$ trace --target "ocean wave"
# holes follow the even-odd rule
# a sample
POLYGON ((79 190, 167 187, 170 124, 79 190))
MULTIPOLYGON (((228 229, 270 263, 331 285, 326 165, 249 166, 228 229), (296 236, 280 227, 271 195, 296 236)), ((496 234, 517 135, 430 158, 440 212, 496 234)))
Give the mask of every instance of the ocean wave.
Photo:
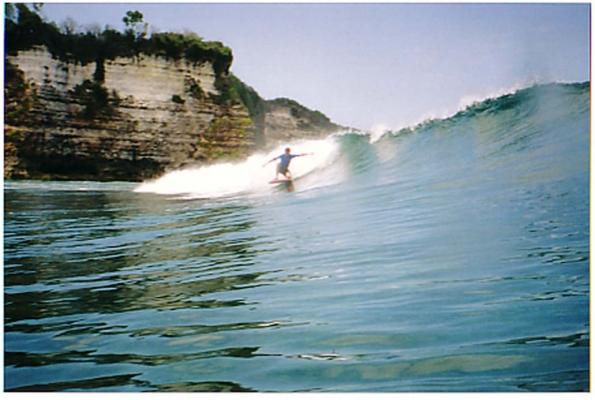
POLYGON ((375 136, 379 139, 385 136, 397 136, 418 131, 432 127, 438 124, 451 122, 463 117, 471 117, 475 114, 486 112, 492 112, 514 107, 528 101, 533 97, 545 95, 560 95, 572 93, 581 93, 588 92, 590 88, 590 82, 554 82, 552 83, 541 83, 517 84, 507 88, 496 91, 484 96, 478 96, 472 95, 463 97, 459 103, 458 109, 453 114, 438 116, 431 114, 420 119, 419 122, 395 129, 387 129, 380 134, 376 131, 375 136))
MULTIPOLYGON (((538 84, 494 97, 472 102, 454 114, 446 118, 428 119, 415 125, 395 131, 380 131, 371 132, 352 130, 337 132, 323 139, 291 141, 268 152, 257 152, 243 161, 232 163, 221 163, 172 171, 157 179, 145 182, 138 186, 134 191, 170 195, 184 195, 193 198, 205 198, 242 195, 268 195, 276 188, 268 183, 275 175, 275 163, 262 166, 268 161, 282 153, 285 147, 292 147, 292 153, 313 153, 307 157, 292 160, 291 169, 298 191, 305 191, 344 182, 379 165, 390 170, 401 168, 405 159, 423 169, 439 160, 440 165, 457 164, 455 157, 472 152, 488 157, 502 151, 521 151, 531 145, 532 138, 554 130, 564 132, 577 128, 572 125, 576 118, 588 115, 590 104, 590 82, 579 83, 562 83, 538 84), (466 132, 475 144, 475 148, 464 148, 470 144, 440 140, 438 134, 461 135, 466 132), (387 143, 394 140, 425 133, 433 136, 421 135, 425 139, 400 142, 398 146, 387 143), (457 148, 458 153, 443 154, 454 146, 464 146, 457 148), (420 159, 427 159, 424 165, 419 165, 420 159), (429 158, 436 153, 435 159, 429 158)), ((527 153, 518 158, 534 166, 541 165, 527 153)), ((553 148, 560 145, 554 142, 560 134, 555 134, 548 146, 553 148)), ((486 165, 498 164, 499 158, 485 161, 486 165)), ((580 132, 569 134, 579 139, 580 132)))

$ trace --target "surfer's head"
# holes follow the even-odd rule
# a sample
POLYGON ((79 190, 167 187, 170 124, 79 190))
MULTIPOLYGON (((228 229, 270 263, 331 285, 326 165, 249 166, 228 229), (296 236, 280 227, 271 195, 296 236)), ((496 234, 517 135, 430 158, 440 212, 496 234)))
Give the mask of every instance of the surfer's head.
POLYGON ((285 147, 285 152, 286 154, 290 154, 291 150, 288 146, 286 149, 285 147))

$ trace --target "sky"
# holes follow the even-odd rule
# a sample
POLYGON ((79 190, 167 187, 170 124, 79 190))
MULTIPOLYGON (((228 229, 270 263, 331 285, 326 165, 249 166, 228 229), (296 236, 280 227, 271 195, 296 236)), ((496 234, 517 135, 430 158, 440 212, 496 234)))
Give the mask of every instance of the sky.
POLYGON ((204 4, 196 3, 105 3, 101 4, 46 3, 41 14, 59 25, 70 16, 83 28, 94 25, 124 28, 122 18, 129 9, 141 11, 152 32, 195 32, 206 40, 218 40, 231 48, 235 57, 231 71, 266 99, 281 97, 291 98, 310 108, 323 112, 338 124, 371 131, 406 127, 428 118, 449 116, 472 101, 507 93, 536 82, 583 82, 590 79, 590 4, 536 4, 477 4, 353 3, 349 4, 227 3, 204 4))

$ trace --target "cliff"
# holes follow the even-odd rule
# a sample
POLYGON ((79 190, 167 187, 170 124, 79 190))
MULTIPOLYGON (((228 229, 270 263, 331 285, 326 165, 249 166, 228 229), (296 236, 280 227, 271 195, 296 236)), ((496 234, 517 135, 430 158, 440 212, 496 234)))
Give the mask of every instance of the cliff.
POLYGON ((268 147, 280 141, 298 137, 318 137, 340 128, 321 116, 291 101, 265 101, 251 88, 229 73, 232 58, 231 51, 219 43, 212 43, 176 34, 157 34, 150 39, 136 38, 108 30, 100 37, 85 35, 67 36, 30 15, 22 14, 34 22, 7 23, 7 54, 5 60, 5 152, 4 174, 6 178, 116 180, 142 180, 188 165, 243 158, 259 147, 268 147))
POLYGON ((195 64, 184 61, 170 61, 157 57, 120 58, 104 62, 105 80, 100 86, 93 79, 95 65, 80 66, 56 60, 43 48, 36 48, 7 57, 5 100, 5 176, 13 178, 91 179, 98 180, 130 179, 139 180, 195 162, 210 162, 222 158, 233 159, 243 156, 253 148, 255 131, 247 109, 240 103, 218 104, 215 97, 221 94, 215 87, 215 76, 211 63, 195 64))

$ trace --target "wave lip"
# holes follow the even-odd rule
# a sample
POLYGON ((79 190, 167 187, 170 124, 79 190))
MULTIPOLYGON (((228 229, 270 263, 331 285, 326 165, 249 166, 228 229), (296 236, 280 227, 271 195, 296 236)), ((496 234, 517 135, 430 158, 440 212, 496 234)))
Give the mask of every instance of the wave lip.
POLYGON ((566 95, 570 93, 578 93, 590 90, 590 81, 584 82, 562 82, 540 83, 530 83, 526 85, 514 85, 509 88, 497 91, 487 96, 465 96, 459 103, 458 110, 449 115, 445 115, 438 117, 434 116, 421 119, 419 122, 393 129, 384 128, 382 133, 374 132, 374 142, 375 142, 386 136, 392 137, 410 133, 432 127, 438 124, 446 122, 454 122, 461 118, 471 118, 479 114, 484 113, 495 112, 510 108, 526 106, 528 101, 540 97, 552 97, 552 95, 566 95))

